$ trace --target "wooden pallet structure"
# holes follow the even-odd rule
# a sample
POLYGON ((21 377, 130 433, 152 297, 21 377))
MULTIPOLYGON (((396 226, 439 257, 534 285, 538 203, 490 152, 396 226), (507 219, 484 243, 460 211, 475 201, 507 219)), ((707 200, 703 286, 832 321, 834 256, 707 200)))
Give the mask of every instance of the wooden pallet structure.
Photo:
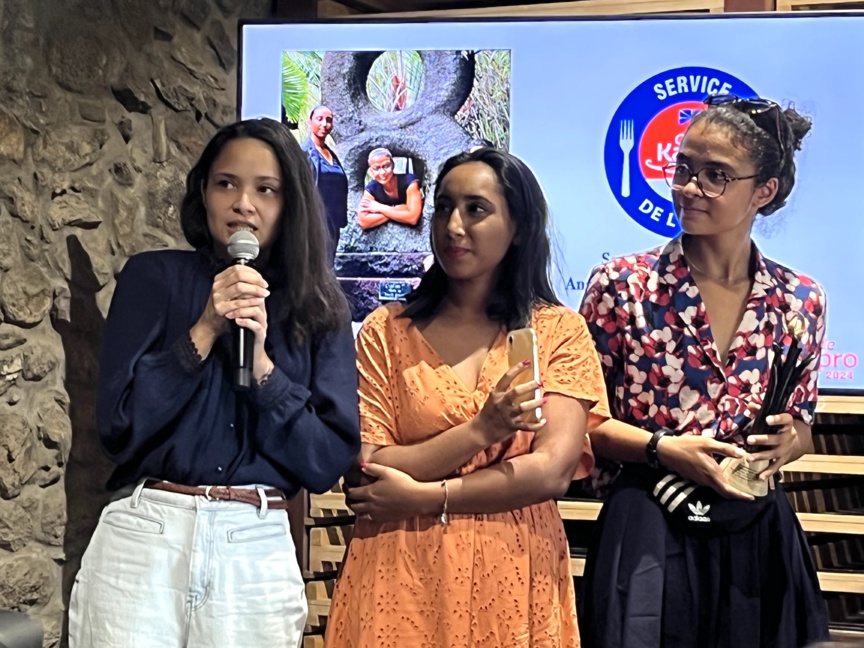
POLYGON ((309 611, 304 636, 303 648, 323 648, 323 636, 325 631, 336 578, 344 559, 346 548, 353 530, 354 516, 346 504, 341 481, 328 492, 319 495, 302 492, 297 499, 301 514, 293 517, 303 521, 302 533, 294 534, 298 540, 298 558, 306 585, 306 594, 309 611))

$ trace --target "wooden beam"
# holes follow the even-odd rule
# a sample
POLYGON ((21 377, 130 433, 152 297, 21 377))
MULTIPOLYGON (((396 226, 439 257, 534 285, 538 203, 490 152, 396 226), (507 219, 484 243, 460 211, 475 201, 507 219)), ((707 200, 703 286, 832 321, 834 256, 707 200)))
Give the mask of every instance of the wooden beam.
POLYGON ((318 5, 318 18, 330 18, 356 15, 358 12, 348 7, 343 3, 336 0, 319 0, 318 5))
POLYGON ((840 5, 860 5, 861 0, 777 0, 777 10, 783 12, 789 12, 795 10, 817 10, 821 9, 825 10, 836 9, 840 8, 840 5))
POLYGON ((775 4, 776 0, 724 0, 724 12, 755 12, 774 11, 776 8, 775 4))
POLYGON ((796 472, 826 474, 855 475, 864 475, 864 458, 858 455, 832 455, 806 454, 800 458, 781 467, 782 472, 796 472))
POLYGON ((372 13, 380 13, 382 9, 361 0, 331 0, 332 3, 338 4, 354 12, 374 14, 372 13))
POLYGON ((823 414, 864 414, 864 397, 860 396, 824 396, 820 395, 817 402, 816 411, 823 414))
POLYGON ((478 9, 456 9, 436 11, 405 11, 397 13, 378 14, 378 17, 391 17, 398 18, 415 17, 419 18, 434 17, 509 17, 523 16, 528 17, 550 16, 607 15, 692 12, 693 11, 720 13, 724 12, 724 0, 580 0, 570 1, 546 2, 534 5, 500 6, 478 9))
POLYGON ((273 7, 274 18, 302 21, 309 20, 316 20, 318 17, 318 0, 274 0, 273 7))

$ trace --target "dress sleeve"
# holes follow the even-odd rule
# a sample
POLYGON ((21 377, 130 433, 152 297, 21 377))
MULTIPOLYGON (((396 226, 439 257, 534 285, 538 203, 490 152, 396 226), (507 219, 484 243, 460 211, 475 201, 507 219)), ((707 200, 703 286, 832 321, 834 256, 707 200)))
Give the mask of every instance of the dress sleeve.
MULTIPOLYGON (((610 418, 606 390, 599 358, 583 317, 567 308, 553 324, 552 334, 549 336, 548 361, 541 376, 545 393, 556 393, 587 402, 590 406, 586 433, 590 433, 599 425, 610 418)), ((573 479, 581 479, 589 474, 594 464, 593 453, 590 446, 590 440, 586 437, 583 455, 573 479)))
MULTIPOLYGON (((821 350, 823 346, 825 331, 825 319, 826 299, 822 288, 814 283, 810 283, 806 290, 801 310, 809 314, 810 324, 804 344, 803 355, 808 359, 798 384, 793 391, 787 411, 795 418, 799 419, 808 425, 812 425, 815 415, 815 410, 817 399, 817 385, 821 359, 821 350)), ((802 287, 806 286, 802 281, 802 287)))
POLYGON ((382 308, 375 311, 367 317, 359 333, 356 344, 359 379, 359 399, 361 438, 364 443, 379 445, 392 445, 398 443, 395 425, 395 409, 392 374, 391 355, 395 350, 391 348, 387 333, 387 323, 390 312, 382 308))
POLYGON ((616 314, 616 298, 615 287, 604 267, 598 267, 593 271, 584 295, 580 310, 599 355, 607 389, 614 384, 616 375, 623 369, 620 354, 620 344, 619 325, 616 314))
POLYGON ((145 451, 191 401, 199 389, 203 367, 189 339, 164 340, 171 289, 162 258, 157 252, 142 254, 129 259, 119 276, 104 329, 97 404, 97 425, 106 453, 116 463, 123 464, 145 451))

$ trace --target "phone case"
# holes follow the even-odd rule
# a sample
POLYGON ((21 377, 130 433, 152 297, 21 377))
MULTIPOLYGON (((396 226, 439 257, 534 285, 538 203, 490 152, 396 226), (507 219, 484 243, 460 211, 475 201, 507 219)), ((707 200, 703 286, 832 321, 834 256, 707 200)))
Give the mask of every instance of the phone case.
MULTIPOLYGON (((516 376, 511 384, 511 388, 534 381, 539 382, 540 378, 539 373, 536 334, 532 328, 524 328, 509 332, 507 339, 508 362, 511 368, 527 360, 531 360, 533 365, 516 376)), ((532 411, 527 412, 522 416, 526 422, 534 423, 540 420, 542 416, 541 408, 537 407, 532 411)), ((529 393, 518 399, 517 404, 539 398, 540 392, 539 387, 533 394, 529 393)))

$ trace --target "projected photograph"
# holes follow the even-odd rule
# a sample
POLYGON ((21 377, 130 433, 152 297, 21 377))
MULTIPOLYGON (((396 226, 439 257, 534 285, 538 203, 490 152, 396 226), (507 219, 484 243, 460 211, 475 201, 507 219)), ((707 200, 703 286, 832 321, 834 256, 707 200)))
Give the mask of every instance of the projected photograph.
POLYGON ((332 251, 334 266, 351 304, 353 320, 357 323, 381 303, 402 299, 417 282, 431 261, 429 222, 433 208, 433 184, 439 168, 450 156, 476 146, 493 146, 509 151, 511 51, 507 50, 394 50, 384 51, 283 51, 281 63, 281 119, 292 130, 309 158, 324 205, 332 239, 337 242, 332 251))

